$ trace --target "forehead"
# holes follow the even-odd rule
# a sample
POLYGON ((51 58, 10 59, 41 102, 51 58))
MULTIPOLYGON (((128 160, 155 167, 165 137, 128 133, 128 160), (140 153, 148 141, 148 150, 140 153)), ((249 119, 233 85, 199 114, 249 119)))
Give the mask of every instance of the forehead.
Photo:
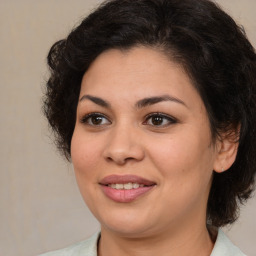
POLYGON ((96 83, 99 79, 100 80, 104 79, 106 83, 108 80, 115 81, 115 79, 119 79, 121 76, 127 78, 123 82, 127 81, 129 79, 135 82, 141 80, 145 80, 143 81, 154 79, 159 81, 162 74, 162 79, 164 79, 165 75, 170 72, 171 69, 178 71, 179 73, 183 73, 184 77, 186 76, 187 80, 190 80, 182 67, 173 61, 172 61, 162 52, 158 50, 146 47, 134 47, 130 49, 126 50, 112 49, 106 51, 99 55, 92 63, 89 68, 84 75, 82 85, 92 82, 96 83))
POLYGON ((149 97, 161 94, 171 94, 171 95, 189 101, 187 103, 195 101, 202 104, 202 101, 189 76, 180 65, 173 61, 160 50, 144 47, 135 47, 128 50, 124 50, 112 49, 104 52, 97 57, 84 75, 81 86, 81 94, 96 94, 95 96, 107 97, 112 98, 117 97, 120 99, 124 96, 132 98, 137 100, 144 97, 149 97))
POLYGON ((121 99, 138 100, 142 98, 168 94, 174 97, 179 98, 192 108, 196 102, 200 110, 204 105, 200 96, 193 84, 190 78, 181 65, 173 61, 160 50, 144 47, 135 47, 128 50, 111 49, 100 54, 90 66, 83 77, 81 86, 80 97, 85 94, 89 94, 108 99, 111 101, 115 99, 120 101, 121 99))

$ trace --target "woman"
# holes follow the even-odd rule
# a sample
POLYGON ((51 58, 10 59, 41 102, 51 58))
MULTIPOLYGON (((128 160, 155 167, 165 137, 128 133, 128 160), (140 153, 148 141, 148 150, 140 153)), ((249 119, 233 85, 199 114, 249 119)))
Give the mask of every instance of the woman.
POLYGON ((163 255, 187 255, 218 256, 245 255, 227 239, 219 228, 235 221, 238 215, 239 202, 244 202, 250 195, 253 189, 256 167, 255 137, 256 117, 256 56, 253 48, 242 31, 228 15, 212 2, 207 0, 111 0, 104 3, 84 20, 66 39, 57 42, 52 46, 48 58, 51 74, 48 82, 44 105, 44 111, 55 134, 59 148, 67 158, 72 160, 78 185, 84 200, 101 225, 101 231, 88 240, 72 246, 46 255, 163 255))

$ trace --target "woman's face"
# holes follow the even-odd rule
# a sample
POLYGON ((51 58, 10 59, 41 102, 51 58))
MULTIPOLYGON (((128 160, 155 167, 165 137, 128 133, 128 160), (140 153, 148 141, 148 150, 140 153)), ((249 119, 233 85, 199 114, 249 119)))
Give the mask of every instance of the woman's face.
POLYGON ((137 236, 150 235, 181 228, 190 225, 205 224, 207 200, 211 184, 212 171, 217 160, 217 153, 211 139, 211 133, 206 110, 201 98, 193 86, 188 76, 181 67, 169 60, 159 51, 144 47, 136 47, 126 51, 110 50, 102 53, 92 64, 83 77, 77 111, 77 118, 71 145, 71 154, 77 181, 82 195, 87 205, 99 221, 104 229, 110 231, 133 237, 137 236))

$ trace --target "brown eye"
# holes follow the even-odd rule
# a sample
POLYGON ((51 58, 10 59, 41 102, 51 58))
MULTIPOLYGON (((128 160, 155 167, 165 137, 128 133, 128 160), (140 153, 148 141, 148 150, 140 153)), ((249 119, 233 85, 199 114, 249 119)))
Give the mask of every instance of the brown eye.
POLYGON ((108 119, 108 118, 101 114, 93 113, 92 114, 86 115, 81 121, 81 123, 83 123, 93 126, 98 126, 111 124, 111 123, 108 119))
POLYGON ((100 125, 103 121, 103 117, 99 116, 92 116, 91 119, 91 123, 94 125, 100 125))
POLYGON ((156 113, 155 113, 147 116, 146 121, 142 124, 144 124, 157 127, 164 127, 172 124, 177 123, 176 119, 173 118, 164 114, 156 113))
POLYGON ((162 125, 162 124, 164 120, 165 119, 161 116, 155 116, 151 118, 151 121, 152 125, 153 125, 157 126, 162 125))

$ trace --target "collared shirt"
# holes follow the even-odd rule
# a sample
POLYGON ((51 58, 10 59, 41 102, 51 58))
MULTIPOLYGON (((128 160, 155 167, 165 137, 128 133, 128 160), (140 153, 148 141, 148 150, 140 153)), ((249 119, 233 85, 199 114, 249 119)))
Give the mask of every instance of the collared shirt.
MULTIPOLYGON (((46 253, 39 256, 97 256, 97 243, 101 233, 97 233, 93 235, 93 236, 86 240, 75 244, 63 249, 46 253)), ((246 256, 231 242, 223 232, 219 229, 216 241, 212 252, 210 256, 246 256)))

